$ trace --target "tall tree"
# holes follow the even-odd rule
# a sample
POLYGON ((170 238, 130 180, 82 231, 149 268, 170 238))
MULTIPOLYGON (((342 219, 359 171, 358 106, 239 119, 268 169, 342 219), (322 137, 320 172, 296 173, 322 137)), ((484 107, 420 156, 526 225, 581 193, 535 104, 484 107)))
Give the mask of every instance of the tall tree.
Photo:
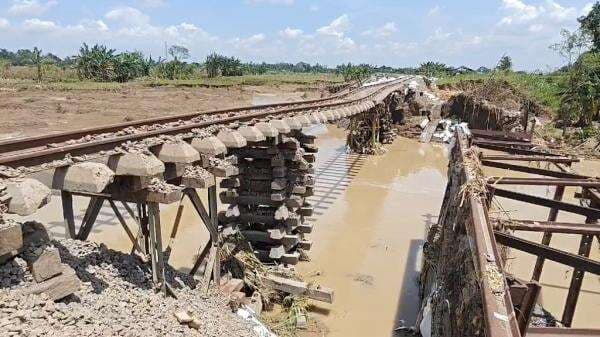
POLYGON ((173 58, 176 61, 184 60, 189 58, 189 49, 183 46, 176 45, 172 45, 168 50, 168 52, 173 58))
POLYGON ((592 9, 587 16, 580 17, 578 20, 580 24, 582 32, 591 39, 592 45, 592 51, 596 52, 600 52, 600 2, 596 2, 592 7, 592 9))
POLYGON ((513 64, 511 56, 505 55, 503 56, 502 56, 498 63, 497 67, 497 70, 508 72, 512 70, 513 64))
POLYGON ((569 68, 571 67, 575 59, 577 59, 586 45, 586 37, 577 30, 572 32, 567 29, 562 29, 561 32, 562 41, 554 44, 550 46, 550 49, 557 51, 558 53, 568 61, 569 68))

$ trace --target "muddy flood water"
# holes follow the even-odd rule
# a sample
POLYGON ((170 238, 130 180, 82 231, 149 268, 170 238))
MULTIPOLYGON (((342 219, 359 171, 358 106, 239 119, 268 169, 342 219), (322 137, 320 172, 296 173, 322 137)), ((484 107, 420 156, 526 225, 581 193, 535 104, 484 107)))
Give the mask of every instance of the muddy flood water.
MULTIPOLYGON (((335 289, 334 303, 330 305, 316 302, 313 315, 326 330, 322 335, 331 337, 366 336, 395 336, 394 329, 402 325, 403 320, 408 327, 414 324, 419 307, 417 278, 421 264, 421 248, 428 226, 436 222, 446 185, 447 159, 448 150, 444 145, 426 144, 400 138, 387 147, 389 152, 380 156, 361 156, 345 153, 346 132, 334 126, 317 126, 310 129, 310 133, 317 135, 318 153, 316 167, 317 183, 314 196, 310 198, 316 209, 311 221, 315 225, 311 238, 314 243, 310 252, 311 262, 301 262, 297 269, 309 281, 335 289)), ((186 272, 193 264, 195 255, 208 239, 208 235, 189 203, 184 202, 179 231, 175 239, 169 239, 177 210, 176 204, 162 208, 163 239, 165 247, 170 244, 173 248, 169 264, 186 272)), ((542 277, 543 290, 540 302, 560 319, 572 270, 548 261, 542 277)), ((106 204, 89 239, 114 249, 129 252, 131 244, 110 208, 106 204)), ((574 323, 576 327, 597 327, 597 314, 600 310, 600 278, 586 276, 574 323)), ((32 219, 44 222, 56 237, 65 237, 59 198, 55 196, 50 205, 40 210, 32 219)), ((546 218, 547 209, 502 200, 502 207, 514 218, 546 218)), ((514 254, 518 262, 512 259, 508 268, 518 276, 529 280, 534 261, 533 257, 523 254, 514 254)), ((576 253, 579 238, 557 235, 553 241, 554 247, 565 247, 576 253)), ((83 198, 75 198, 75 210, 80 223, 87 203, 83 198)), ((592 174, 598 163, 583 163, 576 168, 582 173, 592 174)), ((551 197, 553 190, 524 188, 526 192, 551 197)), ((561 213, 558 221, 583 221, 578 218, 561 213)), ((595 241, 591 258, 598 259, 600 251, 595 241)), ((541 235, 533 234, 524 236, 539 242, 541 235)), ((132 220, 128 220, 131 229, 135 228, 132 220)), ((493 176, 502 172, 488 171, 493 176)))

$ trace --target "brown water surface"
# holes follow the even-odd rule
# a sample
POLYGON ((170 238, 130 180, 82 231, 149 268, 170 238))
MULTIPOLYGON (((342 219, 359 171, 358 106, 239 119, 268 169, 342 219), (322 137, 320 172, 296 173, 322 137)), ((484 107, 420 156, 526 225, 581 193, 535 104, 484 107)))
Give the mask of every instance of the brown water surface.
POLYGON ((311 199, 315 206, 313 241, 314 245, 310 253, 312 262, 299 265, 299 269, 308 279, 335 289, 335 299, 332 305, 317 303, 317 318, 325 324, 330 332, 326 336, 392 336, 395 328, 402 325, 400 320, 405 320, 407 325, 413 325, 419 308, 417 277, 420 267, 420 252, 427 226, 437 218, 446 184, 447 155, 443 146, 422 144, 412 140, 398 139, 386 148, 390 150, 382 156, 361 156, 347 154, 345 150, 345 132, 332 126, 317 129, 319 151, 317 165, 317 180, 316 195, 311 199))

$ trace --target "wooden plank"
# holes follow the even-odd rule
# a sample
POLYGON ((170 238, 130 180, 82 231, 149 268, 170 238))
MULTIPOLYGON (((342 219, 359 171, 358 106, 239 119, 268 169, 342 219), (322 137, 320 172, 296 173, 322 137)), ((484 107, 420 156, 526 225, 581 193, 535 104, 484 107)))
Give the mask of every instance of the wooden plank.
POLYGON ((321 287, 311 287, 308 283, 289 279, 273 275, 268 275, 263 277, 262 276, 262 281, 268 286, 276 290, 277 290, 294 295, 301 295, 311 299, 328 303, 333 303, 333 298, 334 292, 332 289, 321 287))
POLYGON ((423 131, 420 136, 420 141, 424 143, 428 143, 431 142, 433 135, 435 132, 440 121, 438 118, 437 120, 433 120, 429 121, 429 122, 423 131))

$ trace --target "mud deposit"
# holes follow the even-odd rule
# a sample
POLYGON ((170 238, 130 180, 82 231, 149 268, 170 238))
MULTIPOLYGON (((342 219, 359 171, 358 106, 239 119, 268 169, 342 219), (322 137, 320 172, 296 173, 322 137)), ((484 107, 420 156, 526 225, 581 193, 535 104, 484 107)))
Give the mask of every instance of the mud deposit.
POLYGON ((317 164, 317 186, 311 202, 315 205, 314 230, 311 237, 315 244, 310 253, 312 262, 300 264, 299 269, 308 279, 335 289, 335 299, 332 305, 316 304, 316 318, 323 322, 329 331, 325 336, 394 336, 393 330, 402 325, 402 319, 410 326, 414 323, 419 307, 417 277, 421 264, 420 252, 427 225, 436 221, 446 185, 447 158, 445 149, 440 146, 420 144, 415 141, 398 138, 393 144, 386 146, 389 150, 384 156, 361 156, 345 154, 345 131, 330 126, 316 128, 313 133, 318 135, 319 154, 317 164))

